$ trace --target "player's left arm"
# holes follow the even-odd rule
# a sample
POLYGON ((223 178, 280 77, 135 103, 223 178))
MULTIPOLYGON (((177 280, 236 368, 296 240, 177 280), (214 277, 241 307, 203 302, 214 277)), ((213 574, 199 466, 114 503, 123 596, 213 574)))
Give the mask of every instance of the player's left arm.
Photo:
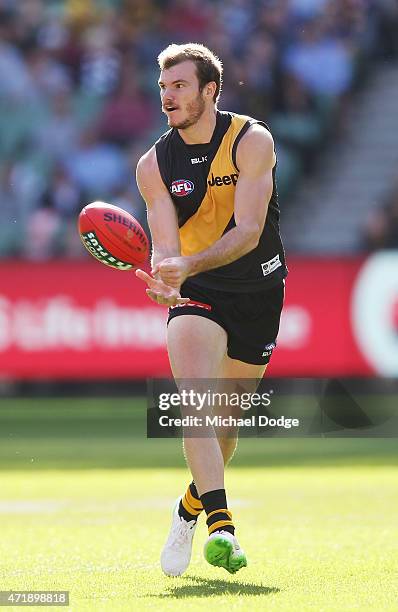
POLYGON ((273 189, 272 170, 275 164, 274 144, 271 134, 262 126, 255 124, 249 128, 247 132, 242 138, 237 148, 237 165, 240 171, 235 190, 234 213, 236 226, 227 232, 210 247, 192 256, 166 258, 156 266, 163 281, 167 283, 171 281, 176 283, 176 276, 182 284, 187 277, 228 264, 238 259, 252 250, 257 246, 264 227, 269 203, 273 189))

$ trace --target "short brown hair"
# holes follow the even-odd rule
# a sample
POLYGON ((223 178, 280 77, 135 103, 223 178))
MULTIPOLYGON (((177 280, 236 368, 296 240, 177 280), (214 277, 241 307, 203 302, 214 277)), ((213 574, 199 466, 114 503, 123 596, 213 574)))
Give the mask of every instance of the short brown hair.
POLYGON ((199 83, 199 88, 201 92, 206 84, 214 81, 216 84, 216 90, 213 98, 214 102, 217 102, 221 92, 222 82, 222 74, 223 70, 221 60, 210 50, 202 44, 194 43, 189 43, 185 44, 171 44, 160 53, 158 57, 158 63, 161 70, 168 69, 176 65, 185 61, 193 61, 196 66, 196 71, 199 83))

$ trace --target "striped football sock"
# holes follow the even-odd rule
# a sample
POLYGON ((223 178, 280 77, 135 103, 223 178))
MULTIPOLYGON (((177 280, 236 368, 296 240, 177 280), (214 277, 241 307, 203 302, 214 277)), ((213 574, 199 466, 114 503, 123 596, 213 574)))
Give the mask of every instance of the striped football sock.
POLYGON ((226 531, 234 535, 235 529, 232 519, 232 515, 227 507, 227 503, 225 489, 218 489, 203 494, 200 498, 207 515, 206 523, 207 523, 209 535, 217 531, 226 531))
POLYGON ((182 497, 179 505, 178 514, 187 521, 197 520, 198 516, 203 511, 203 506, 194 482, 193 480, 188 487, 183 497, 182 497))

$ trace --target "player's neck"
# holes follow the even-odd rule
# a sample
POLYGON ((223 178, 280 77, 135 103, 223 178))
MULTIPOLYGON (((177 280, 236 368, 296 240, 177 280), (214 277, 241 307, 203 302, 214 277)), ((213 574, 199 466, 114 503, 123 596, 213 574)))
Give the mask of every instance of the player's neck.
POLYGON ((178 130, 181 137, 186 144, 205 144, 210 142, 216 125, 217 108, 212 108, 205 111, 197 122, 192 126, 183 130, 178 130))

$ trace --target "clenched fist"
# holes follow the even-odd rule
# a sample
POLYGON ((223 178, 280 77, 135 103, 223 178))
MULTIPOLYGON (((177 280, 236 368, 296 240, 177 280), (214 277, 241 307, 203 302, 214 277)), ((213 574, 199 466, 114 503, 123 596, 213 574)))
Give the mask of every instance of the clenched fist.
POLYGON ((154 267, 152 271, 153 275, 159 274, 162 281, 169 286, 179 289, 189 275, 190 269, 187 257, 181 256, 176 257, 165 258, 154 267))

